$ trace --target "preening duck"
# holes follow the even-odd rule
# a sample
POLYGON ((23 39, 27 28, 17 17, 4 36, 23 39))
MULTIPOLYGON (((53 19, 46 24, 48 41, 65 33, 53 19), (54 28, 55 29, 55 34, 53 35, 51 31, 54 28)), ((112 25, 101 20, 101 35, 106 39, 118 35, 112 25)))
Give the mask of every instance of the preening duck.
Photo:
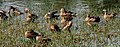
POLYGON ((96 22, 96 23, 100 22, 100 18, 97 16, 93 16, 87 15, 87 18, 86 16, 85 20, 87 24, 87 25, 91 26, 91 22, 96 22))

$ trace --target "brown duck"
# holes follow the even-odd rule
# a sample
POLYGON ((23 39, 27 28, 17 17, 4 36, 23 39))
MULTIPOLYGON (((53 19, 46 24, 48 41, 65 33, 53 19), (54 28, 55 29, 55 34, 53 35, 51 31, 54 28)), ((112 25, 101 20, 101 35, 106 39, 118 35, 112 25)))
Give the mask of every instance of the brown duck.
POLYGON ((55 32, 56 31, 60 32, 60 29, 58 25, 56 24, 49 24, 49 28, 51 32, 55 32))
POLYGON ((24 10, 26 15, 25 19, 27 19, 24 21, 29 22, 34 22, 37 18, 38 20, 38 16, 34 14, 31 14, 29 9, 28 8, 24 8, 26 9, 24 10))
POLYGON ((38 33, 34 32, 31 28, 30 30, 25 32, 25 34, 24 34, 26 38, 33 39, 37 38, 35 37, 38 36, 38 33))
POLYGON ((44 18, 48 20, 53 19, 58 19, 59 16, 58 15, 54 15, 58 12, 56 11, 50 12, 49 10, 49 12, 45 14, 44 18))
POLYGON ((9 11, 8 9, 8 14, 16 16, 23 14, 25 13, 19 11, 16 7, 10 6, 9 11))
POLYGON ((87 24, 87 25, 91 26, 91 22, 96 22, 96 23, 100 22, 100 18, 97 16, 93 16, 87 15, 87 18, 86 16, 85 20, 87 24))
POLYGON ((70 11, 66 11, 65 8, 61 8, 60 13, 61 19, 61 23, 64 23, 66 21, 70 21, 74 18, 72 17, 76 17, 76 13, 70 11))
POLYGON ((115 17, 116 15, 117 17, 117 13, 113 13, 113 12, 108 14, 107 10, 104 9, 103 11, 104 13, 104 19, 107 21, 115 17))
POLYGON ((46 42, 51 41, 51 39, 47 37, 44 37, 40 35, 36 36, 36 41, 37 41, 43 44, 48 43, 46 42))

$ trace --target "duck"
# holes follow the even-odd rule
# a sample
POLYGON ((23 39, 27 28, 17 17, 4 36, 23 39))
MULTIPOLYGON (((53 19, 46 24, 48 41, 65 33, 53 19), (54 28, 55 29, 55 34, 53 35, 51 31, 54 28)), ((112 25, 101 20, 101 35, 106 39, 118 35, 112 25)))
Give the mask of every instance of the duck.
POLYGON ((67 30, 70 34, 71 30, 70 29, 73 23, 71 22, 73 21, 66 21, 62 27, 62 31, 67 30))
POLYGON ((39 34, 33 31, 35 30, 31 29, 27 31, 26 31, 24 35, 25 35, 26 38, 32 39, 36 39, 36 36, 40 35, 39 34))
POLYGON ((91 26, 91 22, 94 22, 99 23, 100 21, 100 17, 98 16, 90 16, 90 15, 89 13, 85 19, 85 23, 86 21, 87 25, 91 26))
POLYGON ((40 42, 40 40, 44 37, 41 35, 37 35, 36 37, 36 41, 40 42))
POLYGON ((2 10, 0 10, 0 20, 5 20, 9 17, 6 15, 6 11, 2 10))
POLYGON ((24 8, 26 9, 24 10, 26 15, 25 18, 26 20, 25 21, 29 23, 30 22, 34 22, 37 18, 38 20, 38 16, 34 14, 31 14, 29 9, 28 8, 24 8))
POLYGON ((6 11, 2 10, 0 10, 0 12, 6 14, 6 11))
POLYGON ((51 42, 51 39, 47 37, 46 37, 42 38, 42 39, 41 43, 44 44, 49 42, 50 40, 51 42))
POLYGON ((59 16, 58 15, 54 15, 58 12, 56 11, 50 12, 49 10, 49 12, 45 14, 44 18, 48 20, 49 19, 58 19, 59 16))
POLYGON ((65 8, 61 8, 60 13, 61 19, 61 23, 64 23, 66 21, 70 21, 74 18, 72 17, 76 17, 76 13, 70 11, 66 11, 65 8))
POLYGON ((37 42, 38 41, 44 36, 42 32, 40 32, 36 37, 37 42))
POLYGON ((67 16, 67 15, 71 15, 76 17, 76 13, 75 13, 71 11, 66 11, 66 9, 65 8, 61 8, 60 11, 60 16, 63 17, 67 16), (68 14, 66 14, 66 13, 67 13, 68 14))
POLYGON ((66 12, 75 17, 76 17, 77 13, 70 11, 68 11, 66 12))
POLYGON ((9 11, 8 9, 8 14, 11 15, 17 16, 25 13, 19 11, 16 7, 10 6, 9 11))
POLYGON ((116 14, 118 13, 113 13, 113 12, 108 14, 107 10, 103 9, 104 15, 103 15, 105 20, 108 21, 118 15, 116 14))
POLYGON ((60 21, 61 25, 62 24, 66 23, 67 20, 64 18, 63 17, 60 21))
POLYGON ((46 36, 44 37, 43 33, 41 31, 36 37, 36 41, 41 43, 44 44, 49 41, 51 41, 51 39, 46 36))
POLYGON ((37 37, 36 35, 36 41, 37 41, 43 44, 48 43, 46 42, 51 41, 51 39, 47 37, 43 37, 42 35, 38 35, 37 37))
POLYGON ((73 14, 71 13, 66 13, 66 16, 63 18, 67 21, 72 21, 73 17, 77 17, 73 14))
POLYGON ((56 32, 54 31, 60 32, 61 31, 60 27, 56 24, 49 24, 49 28, 51 32, 56 32))
POLYGON ((65 23, 67 21, 64 17, 66 16, 66 12, 68 12, 64 9, 66 8, 61 8, 60 11, 61 20, 61 24, 65 23))

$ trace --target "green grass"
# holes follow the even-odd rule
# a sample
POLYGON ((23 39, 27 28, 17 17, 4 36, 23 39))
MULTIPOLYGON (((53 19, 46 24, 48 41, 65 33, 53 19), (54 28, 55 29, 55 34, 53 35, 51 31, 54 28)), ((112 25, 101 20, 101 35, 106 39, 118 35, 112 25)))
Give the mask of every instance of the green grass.
POLYGON ((39 26, 42 24, 38 23, 30 23, 29 25, 25 25, 25 22, 15 21, 14 22, 12 25, 9 25, 9 22, 11 21, 1 21, 0 26, 0 38, 1 44, 0 46, 3 47, 16 46, 27 47, 31 46, 30 47, 35 45, 37 46, 41 46, 41 44, 33 40, 30 40, 24 37, 24 32, 29 29, 29 28, 34 29, 35 32, 44 32, 42 33, 46 35, 44 36, 47 36, 53 40, 45 45, 47 46, 54 47, 59 46, 64 47, 62 46, 69 47, 74 47, 79 46, 77 47, 82 46, 80 47, 89 46, 102 46, 107 47, 112 46, 110 47, 119 46, 119 42, 120 38, 119 39, 120 35, 119 37, 120 33, 119 32, 120 25, 119 18, 114 18, 116 19, 113 19, 107 23, 105 21, 104 23, 106 24, 101 24, 101 23, 96 26, 90 26, 90 27, 88 26, 84 23, 80 23, 78 24, 82 25, 83 29, 82 27, 79 31, 75 30, 72 30, 72 33, 69 33, 66 31, 59 33, 51 33, 50 30, 45 30, 47 29, 47 25, 46 27, 39 26), (108 35, 110 32, 114 32, 112 31, 118 32, 117 36, 112 36, 109 38, 108 39, 108 35), (103 31, 104 32, 99 32, 99 30, 103 31))

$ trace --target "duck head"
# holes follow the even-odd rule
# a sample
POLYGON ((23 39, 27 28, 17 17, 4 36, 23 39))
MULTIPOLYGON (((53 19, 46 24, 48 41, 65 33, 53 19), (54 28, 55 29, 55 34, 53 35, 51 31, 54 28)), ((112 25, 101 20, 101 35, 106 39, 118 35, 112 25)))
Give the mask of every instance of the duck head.
POLYGON ((60 12, 65 12, 65 8, 61 8, 60 12))
POLYGON ((105 9, 103 9, 103 14, 106 15, 107 15, 107 10, 105 9))
POLYGON ((90 14, 87 14, 87 17, 90 17, 90 14))
POLYGON ((31 11, 27 8, 25 8, 24 12, 27 13, 29 13, 31 11))

